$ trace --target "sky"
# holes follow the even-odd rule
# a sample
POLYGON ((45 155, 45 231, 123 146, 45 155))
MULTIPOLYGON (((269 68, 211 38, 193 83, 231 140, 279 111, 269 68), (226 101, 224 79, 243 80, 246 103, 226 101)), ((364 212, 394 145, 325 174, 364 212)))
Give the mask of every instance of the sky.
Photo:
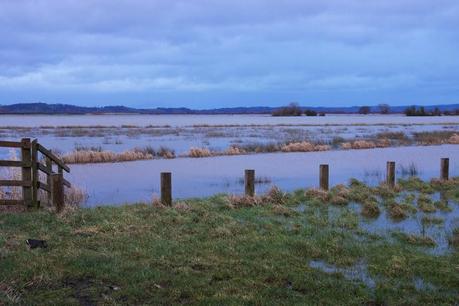
POLYGON ((88 106, 123 105, 138 107, 176 107, 205 108, 243 106, 277 106, 295 102, 305 106, 340 106, 388 104, 394 105, 459 103, 459 1, 453 0, 219 0, 0 0, 0 104, 27 102, 65 103, 88 106))

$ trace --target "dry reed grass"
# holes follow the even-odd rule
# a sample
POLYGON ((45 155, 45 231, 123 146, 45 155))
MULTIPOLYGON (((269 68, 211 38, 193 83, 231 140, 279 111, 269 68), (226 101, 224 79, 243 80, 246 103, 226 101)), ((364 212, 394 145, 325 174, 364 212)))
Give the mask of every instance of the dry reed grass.
POLYGON ((240 155, 248 153, 244 150, 244 149, 237 146, 231 146, 223 152, 223 155, 240 155))
POLYGON ((459 144, 459 134, 454 134, 448 139, 448 143, 451 144, 459 144))
POLYGON ((317 199, 324 203, 327 203, 330 199, 330 195, 327 191, 320 189, 316 188, 312 188, 305 191, 305 197, 309 198, 310 199, 317 199))
POLYGON ((153 159, 153 155, 145 152, 132 150, 119 153, 114 152, 110 151, 74 151, 66 155, 62 156, 62 159, 65 163, 70 164, 98 163, 118 162, 140 160, 153 159))
POLYGON ((205 148, 200 148, 192 147, 186 155, 186 156, 194 158, 198 158, 209 157, 213 155, 211 151, 209 149, 205 148))
POLYGON ((226 196, 225 200, 226 202, 226 206, 233 209, 237 208, 259 206, 266 205, 270 204, 276 206, 281 206, 286 204, 290 196, 286 193, 282 192, 278 187, 274 186, 264 194, 260 196, 231 195, 226 196))
POLYGON ((281 151, 286 152, 307 152, 322 151, 326 151, 331 149, 331 146, 327 145, 313 144, 309 142, 305 141, 301 142, 294 142, 287 144, 286 144, 281 147, 281 151))

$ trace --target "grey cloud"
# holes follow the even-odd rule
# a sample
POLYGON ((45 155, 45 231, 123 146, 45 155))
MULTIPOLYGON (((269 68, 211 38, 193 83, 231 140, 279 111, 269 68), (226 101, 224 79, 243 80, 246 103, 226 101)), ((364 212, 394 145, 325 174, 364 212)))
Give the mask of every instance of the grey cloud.
POLYGON ((360 93, 348 95, 345 100, 360 99, 372 92, 375 97, 392 94, 395 101, 400 101, 401 97, 418 97, 421 91, 418 86, 431 87, 430 101, 440 94, 453 100, 457 92, 453 81, 459 81, 457 54, 459 50, 459 3, 453 0, 349 1, 332 0, 320 1, 296 1, 254 0, 250 1, 172 0, 153 1, 127 0, 113 1, 109 0, 89 1, 73 0, 51 1, 4 0, 0 4, 0 86, 3 99, 10 97, 12 103, 22 98, 21 93, 29 92, 26 97, 46 91, 45 97, 53 96, 67 98, 84 89, 97 100, 121 92, 150 96, 158 91, 166 93, 171 103, 186 104, 186 92, 205 95, 204 104, 221 99, 230 92, 252 93, 240 95, 241 103, 258 95, 261 102, 268 94, 288 100, 301 94, 305 99, 334 100, 333 91, 360 93))

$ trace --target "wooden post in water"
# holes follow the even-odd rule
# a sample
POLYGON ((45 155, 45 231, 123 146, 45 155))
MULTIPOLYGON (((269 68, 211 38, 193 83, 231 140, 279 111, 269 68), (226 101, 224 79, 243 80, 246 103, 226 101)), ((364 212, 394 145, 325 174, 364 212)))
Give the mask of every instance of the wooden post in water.
POLYGON ((441 180, 448 180, 449 178, 449 158, 441 158, 441 175, 441 180))
POLYGON ((329 190, 329 165, 327 164, 321 164, 320 167, 320 178, 319 176, 320 187, 322 190, 327 191, 329 190))
POLYGON ((51 186, 52 194, 52 200, 53 204, 56 208, 56 212, 61 212, 64 208, 65 204, 64 191, 64 182, 63 175, 60 173, 52 173, 51 176, 52 188, 51 186))
POLYGON ((389 161, 387 162, 386 171, 386 183, 388 186, 393 188, 395 185, 395 162, 393 161, 389 161))
MULTIPOLYGON (((23 138, 21 141, 22 145, 21 150, 21 160, 23 164, 22 169, 22 178, 21 178, 23 182, 32 182, 31 163, 31 142, 30 138, 23 138)), ((32 206, 32 185, 28 186, 23 186, 22 189, 23 200, 26 207, 32 206)))
POLYGON ((255 194, 255 170, 251 169, 246 169, 245 172, 245 196, 248 196, 253 197, 255 194))
POLYGON ((169 172, 162 172, 160 176, 161 182, 161 203, 164 205, 171 206, 172 204, 172 192, 171 173, 169 172))

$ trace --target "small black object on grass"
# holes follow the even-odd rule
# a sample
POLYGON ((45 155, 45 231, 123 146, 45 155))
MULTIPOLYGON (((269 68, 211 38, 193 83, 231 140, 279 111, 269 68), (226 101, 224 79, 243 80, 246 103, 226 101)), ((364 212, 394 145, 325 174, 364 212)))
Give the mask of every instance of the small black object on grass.
POLYGON ((31 248, 29 249, 42 248, 47 248, 48 246, 46 241, 44 240, 31 239, 27 239, 26 242, 26 244, 31 248))

